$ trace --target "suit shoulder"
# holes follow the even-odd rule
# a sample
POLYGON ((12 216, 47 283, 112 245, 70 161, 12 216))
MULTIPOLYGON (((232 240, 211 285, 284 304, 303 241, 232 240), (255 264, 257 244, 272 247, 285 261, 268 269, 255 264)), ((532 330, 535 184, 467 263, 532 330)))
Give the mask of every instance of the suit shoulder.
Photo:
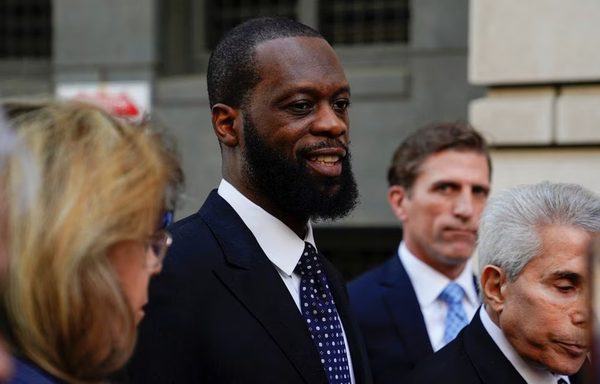
POLYGON ((389 261, 366 272, 348 284, 348 292, 352 309, 359 322, 363 327, 365 323, 370 323, 378 324, 382 317, 378 315, 383 309, 383 300, 382 298, 386 291, 387 287, 381 282, 386 272, 389 261))
POLYGON ((185 276, 195 279, 196 274, 200 273, 209 272, 211 266, 221 261, 222 250, 215 236, 210 228, 199 214, 195 213, 169 226, 168 231, 172 234, 173 242, 163 263, 163 269, 160 275, 153 280, 159 281, 169 274, 176 273, 180 279, 185 276))
POLYGON ((196 236, 198 231, 204 227, 208 229, 206 224, 202 218, 198 213, 194 213, 174 223, 168 227, 168 231, 175 237, 179 237, 196 236))
POLYGON ((382 278, 386 271, 389 267, 390 262, 393 261, 393 258, 386 261, 386 262, 378 266, 367 271, 360 275, 356 278, 348 283, 348 288, 350 296, 355 295, 359 296, 367 290, 371 290, 377 288, 380 284, 382 278))
POLYGON ((409 383, 431 384, 440 383, 473 384, 482 382, 473 367, 469 358, 465 351, 464 342, 464 333, 461 333, 456 339, 434 354, 428 357, 419 364, 411 376, 409 383))

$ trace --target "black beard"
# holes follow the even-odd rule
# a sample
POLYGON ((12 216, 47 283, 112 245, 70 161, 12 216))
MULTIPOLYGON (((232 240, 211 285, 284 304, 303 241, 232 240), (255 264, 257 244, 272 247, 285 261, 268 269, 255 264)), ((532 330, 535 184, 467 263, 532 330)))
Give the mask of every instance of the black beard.
POLYGON ((359 191, 351 167, 350 154, 346 145, 335 139, 328 139, 315 146, 308 148, 303 148, 296 153, 297 160, 286 156, 273 149, 259 136, 249 115, 245 112, 244 128, 245 152, 245 169, 251 189, 266 197, 280 210, 296 217, 317 220, 333 220, 345 217, 355 208, 358 203, 359 191), (341 159, 342 165, 342 172, 339 176, 331 177, 311 174, 307 169, 306 160, 306 154, 313 150, 328 147, 343 147, 348 155, 341 159))

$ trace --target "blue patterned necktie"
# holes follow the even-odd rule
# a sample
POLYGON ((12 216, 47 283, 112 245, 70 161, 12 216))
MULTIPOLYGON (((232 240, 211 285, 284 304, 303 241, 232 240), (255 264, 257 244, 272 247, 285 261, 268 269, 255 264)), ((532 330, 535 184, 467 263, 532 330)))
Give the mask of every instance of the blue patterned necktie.
POLYGON ((305 242, 305 249, 294 271, 301 275, 300 293, 301 311, 311 334, 330 384, 351 384, 351 379, 347 357, 347 351, 343 336, 341 323, 322 266, 321 257, 310 243, 305 242))
POLYGON ((462 328, 468 324, 468 319, 462 304, 462 300, 464 296, 464 291, 457 283, 451 282, 445 288, 440 295, 439 297, 447 303, 449 307, 445 323, 444 342, 446 344, 450 342, 455 338, 462 328))

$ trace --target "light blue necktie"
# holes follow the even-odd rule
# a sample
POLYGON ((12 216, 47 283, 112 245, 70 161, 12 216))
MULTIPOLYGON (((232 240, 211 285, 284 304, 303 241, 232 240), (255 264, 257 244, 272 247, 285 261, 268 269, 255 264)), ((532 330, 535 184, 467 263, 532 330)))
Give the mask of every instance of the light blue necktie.
POLYGON ((446 302, 449 307, 445 323, 444 342, 446 344, 450 342, 455 338, 462 328, 468 324, 468 319, 462 304, 462 300, 465 294, 463 289, 457 283, 451 282, 445 288, 440 295, 440 298, 446 302))

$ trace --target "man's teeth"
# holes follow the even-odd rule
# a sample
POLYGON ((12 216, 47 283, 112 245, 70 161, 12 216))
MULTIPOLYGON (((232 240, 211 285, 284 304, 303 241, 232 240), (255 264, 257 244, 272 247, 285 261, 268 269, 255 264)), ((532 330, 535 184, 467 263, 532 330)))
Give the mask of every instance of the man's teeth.
POLYGON ((314 161, 327 164, 332 164, 336 163, 339 159, 339 156, 327 155, 322 155, 320 156, 311 157, 309 160, 314 161))

